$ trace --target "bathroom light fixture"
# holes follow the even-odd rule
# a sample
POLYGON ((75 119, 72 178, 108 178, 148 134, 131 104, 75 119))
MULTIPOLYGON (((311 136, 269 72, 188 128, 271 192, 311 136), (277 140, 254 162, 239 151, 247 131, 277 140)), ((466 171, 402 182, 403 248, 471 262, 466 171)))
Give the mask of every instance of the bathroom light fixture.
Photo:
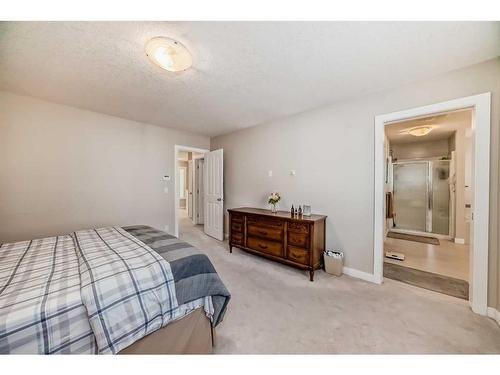
POLYGON ((153 63, 168 71, 174 72, 183 71, 192 66, 192 58, 190 53, 184 45, 177 41, 166 37, 155 37, 148 41, 145 48, 146 54, 153 63))
POLYGON ((427 135, 428 134, 433 130, 433 127, 431 126, 419 126, 421 127, 416 127, 408 129, 406 132, 411 135, 414 136, 418 137, 427 135))

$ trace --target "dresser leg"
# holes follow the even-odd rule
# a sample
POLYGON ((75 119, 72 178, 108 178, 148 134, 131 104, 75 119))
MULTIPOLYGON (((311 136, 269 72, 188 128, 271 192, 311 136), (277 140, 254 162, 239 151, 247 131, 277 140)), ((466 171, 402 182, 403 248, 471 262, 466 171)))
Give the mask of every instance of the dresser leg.
POLYGON ((312 282, 314 281, 314 270, 310 270, 309 273, 311 283, 312 282))
POLYGON ((230 244, 229 248, 231 254, 232 252, 232 246, 230 244))

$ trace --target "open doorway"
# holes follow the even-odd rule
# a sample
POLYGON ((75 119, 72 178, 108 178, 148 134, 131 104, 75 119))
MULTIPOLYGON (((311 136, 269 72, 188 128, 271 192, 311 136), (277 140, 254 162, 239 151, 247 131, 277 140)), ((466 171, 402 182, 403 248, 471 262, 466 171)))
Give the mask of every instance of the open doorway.
POLYGON ((185 232, 190 230, 192 226, 198 226, 198 229, 203 229, 204 217, 203 177, 204 153, 179 150, 177 158, 178 180, 177 180, 179 195, 179 236, 185 232))
MULTIPOLYGON (((382 283, 384 279, 385 254, 384 247, 387 235, 394 224, 389 221, 391 209, 389 205, 394 204, 394 200, 389 200, 387 188, 392 166, 392 162, 390 158, 390 144, 386 135, 386 127, 399 122, 421 119, 457 111, 470 110, 472 119, 470 132, 471 142, 470 153, 472 162, 471 172, 470 207, 461 207, 465 210, 469 208, 469 221, 470 233, 464 235, 463 241, 468 241, 469 260, 468 264, 469 300, 472 310, 480 315, 487 315, 488 287, 489 214, 490 162, 491 93, 486 93, 477 95, 455 99, 443 102, 381 115, 375 116, 375 136, 374 221, 374 282, 382 283)), ((426 216, 425 221, 421 221, 418 230, 412 231, 407 228, 401 228, 404 223, 400 222, 400 233, 405 234, 449 240, 449 244, 456 243, 460 244, 462 238, 458 237, 456 225, 452 224, 447 233, 433 233, 424 235, 428 228, 428 221, 433 219, 426 216)), ((423 176, 429 176, 432 166, 428 163, 426 168, 422 167, 420 171, 423 176)), ((449 215, 450 222, 456 216, 449 215)), ((398 224, 396 216, 396 233, 398 224)), ((442 173, 442 169, 435 173, 442 173)), ((426 215, 430 213, 427 208, 426 215)))
POLYGON ((220 241, 224 241, 224 215, 223 182, 223 149, 210 151, 186 146, 175 145, 175 236, 187 238, 186 234, 198 236, 201 232, 220 241))
POLYGON ((175 190, 176 201, 175 230, 175 236, 180 237, 189 232, 195 230, 203 232, 204 213, 203 168, 205 153, 209 153, 209 150, 195 148, 184 146, 176 146, 175 155, 176 153, 175 190))
POLYGON ((384 245, 384 277, 393 279, 463 299, 469 300, 469 275, 472 199, 472 109, 468 108, 420 118, 389 123, 385 127, 385 150, 387 162, 385 190, 386 196, 386 223, 384 245))

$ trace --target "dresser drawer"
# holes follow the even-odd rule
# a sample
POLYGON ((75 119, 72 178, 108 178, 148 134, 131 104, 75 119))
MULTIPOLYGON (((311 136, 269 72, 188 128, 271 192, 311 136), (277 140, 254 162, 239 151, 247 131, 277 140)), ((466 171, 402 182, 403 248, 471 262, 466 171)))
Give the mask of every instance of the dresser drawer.
POLYGON ((247 219, 247 223, 250 224, 256 224, 256 225, 261 227, 263 226, 270 227, 274 228, 283 229, 284 223, 283 221, 276 219, 265 217, 258 217, 248 216, 247 219))
POLYGON ((238 232, 242 233, 243 231, 243 222, 238 221, 234 220, 232 220, 231 225, 231 231, 234 232, 238 232))
POLYGON ((241 222, 241 224, 244 220, 244 215, 239 214, 231 213, 230 218, 231 216, 231 220, 237 222, 241 222))
POLYGON ((309 264, 309 251, 291 246, 289 246, 288 249, 288 259, 305 265, 309 264))
POLYGON ((288 232, 288 244, 299 247, 305 248, 309 248, 309 236, 308 234, 292 232, 288 232))
POLYGON ((261 252, 277 256, 282 256, 283 250, 282 244, 278 242, 270 241, 254 237, 247 237, 247 247, 261 252))
POLYGON ((294 222, 289 222, 288 225, 288 231, 290 232, 308 234, 309 232, 309 224, 300 223, 294 222))
POLYGON ((277 241, 281 241, 283 237, 282 236, 283 231, 279 228, 270 226, 263 226, 249 223, 247 226, 247 234, 263 238, 277 241))
POLYGON ((231 235, 231 243, 242 245, 243 243, 243 235, 242 233, 232 232, 231 235))

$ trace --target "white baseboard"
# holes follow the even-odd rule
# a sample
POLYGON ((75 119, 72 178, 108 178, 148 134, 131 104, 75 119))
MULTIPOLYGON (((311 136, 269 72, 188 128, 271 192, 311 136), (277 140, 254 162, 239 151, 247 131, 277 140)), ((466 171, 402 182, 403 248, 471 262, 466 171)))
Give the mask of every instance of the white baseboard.
POLYGON ((455 238, 454 241, 455 243, 460 244, 465 244, 465 240, 461 238, 455 238))
POLYGON ((487 316, 495 320, 500 327, 500 311, 499 311, 492 307, 488 307, 487 310, 487 316))
POLYGON ((369 273, 364 272, 359 270, 347 267, 343 267, 343 273, 349 276, 361 279, 370 282, 374 283, 378 283, 376 280, 374 275, 369 273))

